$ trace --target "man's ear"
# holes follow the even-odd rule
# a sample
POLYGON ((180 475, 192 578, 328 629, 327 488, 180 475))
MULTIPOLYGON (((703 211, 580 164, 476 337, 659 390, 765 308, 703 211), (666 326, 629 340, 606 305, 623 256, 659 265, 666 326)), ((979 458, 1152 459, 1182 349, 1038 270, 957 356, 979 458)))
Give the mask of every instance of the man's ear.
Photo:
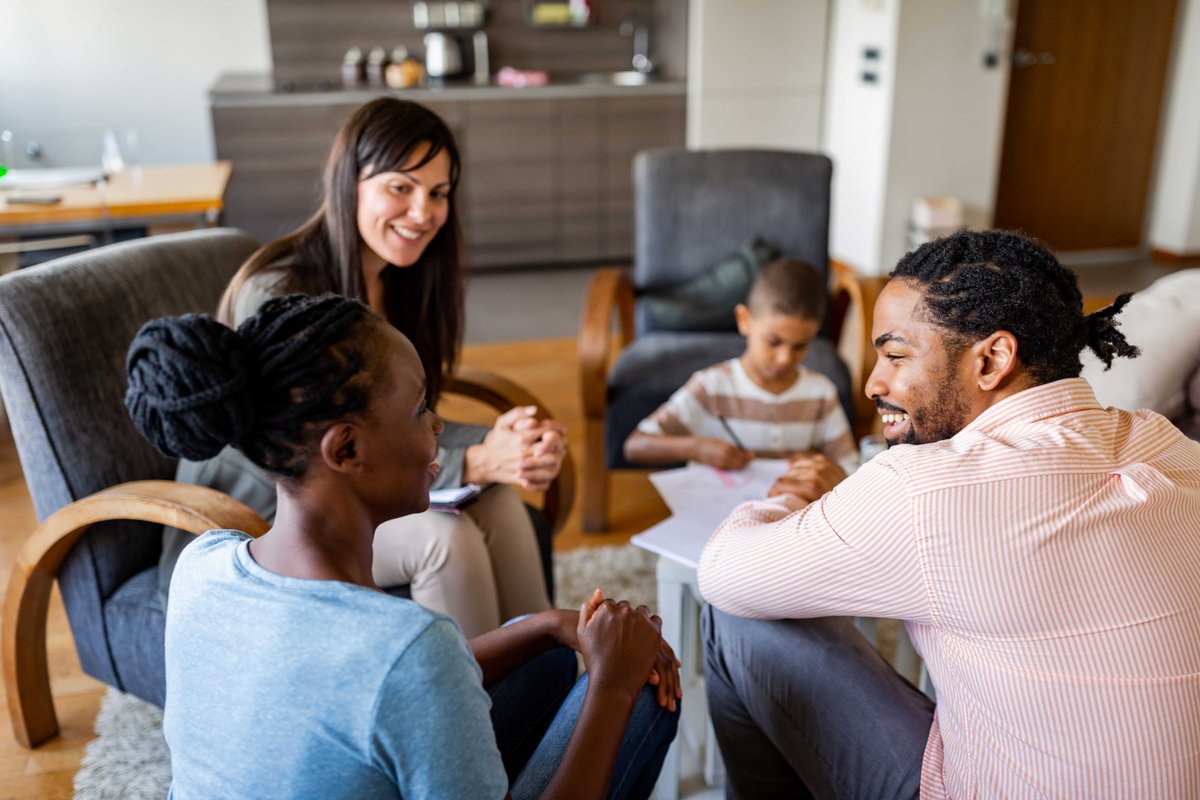
POLYGON ((751 313, 748 307, 744 304, 738 304, 735 308, 735 315, 738 331, 741 336, 746 337, 749 335, 749 327, 751 319, 751 313))
POLYGON ((1015 374, 1019 367, 1017 356, 1018 343, 1016 338, 1011 332, 1000 330, 976 343, 975 348, 976 356, 977 386, 984 391, 994 391, 1000 388, 1009 377, 1015 374))
POLYGON ((333 471, 349 474, 359 474, 363 469, 361 431, 357 425, 349 422, 339 422, 329 427, 321 437, 319 451, 322 462, 333 471))

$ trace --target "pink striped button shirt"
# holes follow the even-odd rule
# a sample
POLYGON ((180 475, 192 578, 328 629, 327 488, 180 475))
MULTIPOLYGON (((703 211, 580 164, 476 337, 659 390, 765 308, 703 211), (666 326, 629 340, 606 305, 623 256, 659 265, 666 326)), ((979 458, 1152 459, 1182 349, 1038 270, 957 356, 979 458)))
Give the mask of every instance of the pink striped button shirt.
POLYGON ((928 667, 939 697, 922 771, 922 797, 1180 797, 1200 795, 1200 447, 1157 414, 1101 408, 1085 380, 1067 379, 1025 390, 990 407, 953 438, 929 445, 896 447, 875 458, 830 493, 794 515, 773 501, 742 504, 714 533, 701 558, 698 581, 705 599, 729 613, 758 619, 849 615, 901 618, 928 667))

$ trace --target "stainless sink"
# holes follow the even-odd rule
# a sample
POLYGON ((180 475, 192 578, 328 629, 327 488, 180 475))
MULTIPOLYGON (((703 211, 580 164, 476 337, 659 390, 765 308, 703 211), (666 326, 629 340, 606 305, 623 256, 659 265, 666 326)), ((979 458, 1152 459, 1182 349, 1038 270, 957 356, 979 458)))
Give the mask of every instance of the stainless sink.
POLYGON ((563 73, 551 75, 550 83, 570 83, 588 85, 637 86, 648 84, 656 79, 653 75, 631 70, 627 71, 576 73, 563 73))

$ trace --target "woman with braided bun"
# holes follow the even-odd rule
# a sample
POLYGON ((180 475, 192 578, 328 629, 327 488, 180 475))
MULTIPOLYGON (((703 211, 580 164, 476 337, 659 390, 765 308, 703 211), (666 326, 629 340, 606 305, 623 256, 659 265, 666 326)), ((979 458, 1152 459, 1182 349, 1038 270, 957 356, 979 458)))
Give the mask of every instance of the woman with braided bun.
POLYGON ((373 538, 382 522, 425 511, 439 469, 437 440, 443 424, 427 406, 428 386, 419 355, 406 337, 359 302, 332 295, 291 295, 269 300, 234 331, 204 314, 154 320, 143 327, 129 350, 127 406, 138 430, 168 455, 206 459, 230 443, 278 484, 278 508, 272 527, 257 540, 239 531, 209 531, 186 548, 177 563, 167 615, 164 735, 171 749, 174 798, 320 797, 325 798, 648 797, 678 723, 678 662, 660 635, 661 621, 644 607, 607 600, 599 590, 578 611, 544 610, 467 641, 449 617, 379 591, 373 576, 373 538), (575 649, 581 653, 589 673, 576 681, 575 649))
MULTIPOLYGON (((455 193, 461 167, 454 138, 442 119, 418 104, 394 98, 379 98, 358 109, 337 135, 325 169, 323 202, 315 216, 295 232, 265 245, 250 258, 227 288, 217 318, 233 326, 247 318, 269 297, 290 291, 311 294, 331 292, 363 301, 412 340, 428 376, 429 406, 436 407, 445 373, 456 365, 463 331, 463 303, 455 193)), ((557 422, 534 419, 534 407, 519 407, 502 414, 491 428, 449 423, 440 443, 442 468, 435 489, 472 484, 493 485, 460 514, 431 512, 385 523, 375 541, 374 579, 382 586, 410 585, 412 599, 454 617, 468 636, 494 628, 506 619, 550 607, 534 527, 513 485, 542 492, 557 476, 566 453, 565 431, 557 422)), ((270 519, 270 482, 230 451, 219 458, 203 464, 182 463, 178 479, 216 487, 246 501, 270 519)))

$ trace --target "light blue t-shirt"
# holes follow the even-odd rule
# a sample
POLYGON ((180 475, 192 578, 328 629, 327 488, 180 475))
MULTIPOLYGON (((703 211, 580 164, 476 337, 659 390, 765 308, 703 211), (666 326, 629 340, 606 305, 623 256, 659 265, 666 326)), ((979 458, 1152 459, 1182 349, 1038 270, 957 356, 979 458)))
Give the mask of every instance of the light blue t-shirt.
POLYGON ((503 798, 507 781, 489 716, 490 700, 481 684, 481 672, 455 622, 414 603, 348 583, 288 578, 265 570, 250 557, 248 535, 234 531, 210 531, 184 550, 173 576, 166 625, 166 699, 163 731, 172 754, 172 797, 179 800, 233 798, 503 798))

